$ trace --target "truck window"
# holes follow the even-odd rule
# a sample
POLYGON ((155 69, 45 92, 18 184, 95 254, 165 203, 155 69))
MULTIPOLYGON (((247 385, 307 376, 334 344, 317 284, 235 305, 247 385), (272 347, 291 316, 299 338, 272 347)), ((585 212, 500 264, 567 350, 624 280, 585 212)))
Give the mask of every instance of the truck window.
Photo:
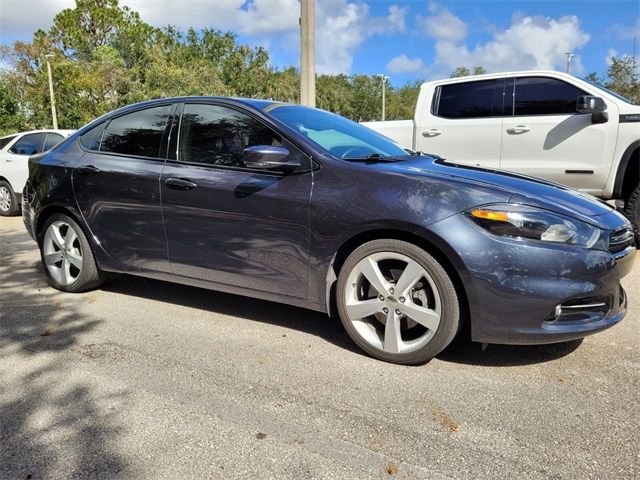
MULTIPOLYGON (((514 116, 547 115, 551 115, 572 114, 576 112, 576 106, 577 98, 582 95, 587 95, 584 91, 576 87, 558 79, 539 77, 517 77, 515 80, 515 90, 513 112, 514 116)), ((511 85, 512 79, 510 79, 506 82, 511 85)))
POLYGON ((443 85, 439 87, 438 98, 431 113, 441 117, 453 119, 493 117, 502 115, 502 104, 504 79, 496 79, 443 85))

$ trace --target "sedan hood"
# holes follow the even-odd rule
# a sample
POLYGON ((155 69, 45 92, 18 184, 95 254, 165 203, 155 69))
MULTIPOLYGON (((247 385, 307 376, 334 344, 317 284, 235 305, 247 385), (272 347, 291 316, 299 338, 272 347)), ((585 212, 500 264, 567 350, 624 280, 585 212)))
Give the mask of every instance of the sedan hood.
POLYGON ((543 180, 512 173, 462 165, 445 162, 443 159, 423 156, 391 163, 385 163, 384 167, 395 172, 429 176, 435 175, 442 176, 448 176, 489 186, 511 194, 510 202, 534 206, 574 217, 602 228, 608 228, 608 222, 598 217, 611 212, 613 208, 604 202, 599 200, 592 196, 564 186, 543 180))

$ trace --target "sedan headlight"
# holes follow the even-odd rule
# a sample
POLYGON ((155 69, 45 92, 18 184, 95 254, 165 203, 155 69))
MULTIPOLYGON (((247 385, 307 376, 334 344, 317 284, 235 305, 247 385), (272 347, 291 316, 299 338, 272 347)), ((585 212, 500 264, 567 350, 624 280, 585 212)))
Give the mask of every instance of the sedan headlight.
POLYGON ((546 242, 568 244, 592 248, 601 237, 601 230, 584 222, 559 214, 528 206, 509 204, 499 204, 497 205, 485 206, 467 210, 466 215, 476 224, 493 234, 503 236, 513 237, 521 239, 531 239, 546 242))

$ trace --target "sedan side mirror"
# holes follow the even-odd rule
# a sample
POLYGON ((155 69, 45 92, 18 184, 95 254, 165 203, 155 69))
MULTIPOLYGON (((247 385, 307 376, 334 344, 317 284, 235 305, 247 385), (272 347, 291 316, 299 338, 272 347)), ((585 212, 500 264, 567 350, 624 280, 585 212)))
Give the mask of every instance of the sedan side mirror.
POLYGON ((289 150, 283 147, 277 146, 259 145, 245 148, 243 152, 243 162, 247 168, 278 171, 286 173, 294 170, 300 166, 300 163, 289 158, 289 150))
POLYGON ((608 121, 608 115, 605 111, 607 107, 605 101, 600 97, 587 95, 577 97, 576 111, 579 113, 588 113, 592 114, 592 123, 604 123, 608 121))

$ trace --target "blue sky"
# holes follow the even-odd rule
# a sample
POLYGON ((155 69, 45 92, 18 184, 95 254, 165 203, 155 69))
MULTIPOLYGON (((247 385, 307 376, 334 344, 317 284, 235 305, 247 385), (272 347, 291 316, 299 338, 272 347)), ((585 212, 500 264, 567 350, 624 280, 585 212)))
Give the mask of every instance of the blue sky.
MULTIPOLYGON (((567 49, 576 53, 571 72, 581 76, 593 70, 602 74, 607 68, 607 56, 633 54, 634 32, 640 55, 640 0, 592 0, 570 1, 539 0, 535 1, 513 0, 388 1, 384 0, 316 0, 317 36, 317 68, 319 73, 385 73, 396 86, 420 78, 436 78, 449 75, 456 66, 482 65, 490 71, 516 70, 538 68, 564 69, 567 49)), ((161 26, 171 23, 180 27, 208 27, 235 31, 243 42, 264 46, 269 50, 273 65, 280 67, 298 64, 298 0, 120 0, 139 12, 143 19, 152 25, 161 26)), ((49 28, 56 12, 74 5, 73 0, 0 0, 0 43, 9 43, 17 39, 28 40, 36 28, 49 28)))

